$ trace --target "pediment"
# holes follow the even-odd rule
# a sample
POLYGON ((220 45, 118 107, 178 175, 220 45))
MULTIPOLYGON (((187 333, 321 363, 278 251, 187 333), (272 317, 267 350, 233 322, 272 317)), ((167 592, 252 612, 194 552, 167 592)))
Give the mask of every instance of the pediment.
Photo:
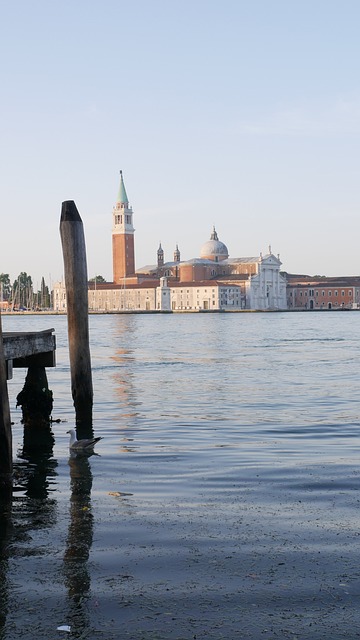
POLYGON ((262 264, 269 265, 274 265, 279 266, 282 264, 280 260, 274 255, 273 254, 269 254, 265 256, 263 256, 262 260, 262 264))

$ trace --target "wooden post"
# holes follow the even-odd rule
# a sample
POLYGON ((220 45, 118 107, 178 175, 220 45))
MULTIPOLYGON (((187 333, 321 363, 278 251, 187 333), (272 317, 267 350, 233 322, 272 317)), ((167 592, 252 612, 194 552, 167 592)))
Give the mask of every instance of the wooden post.
POLYGON ((23 424, 27 426, 33 426, 38 428, 50 425, 50 418, 53 407, 53 396, 52 392, 48 387, 48 382, 45 367, 39 366, 34 364, 29 366, 23 389, 17 396, 17 406, 22 406, 23 424))
POLYGON ((63 252, 68 324, 68 330, 72 394, 76 415, 76 422, 79 424, 92 423, 93 392, 89 340, 88 305, 88 283, 85 238, 82 221, 74 201, 64 201, 62 205, 60 227, 60 232, 63 252))
POLYGON ((12 444, 11 421, 9 404, 4 351, 3 344, 1 320, 1 313, 0 316, 0 498, 10 498, 12 490, 12 444))

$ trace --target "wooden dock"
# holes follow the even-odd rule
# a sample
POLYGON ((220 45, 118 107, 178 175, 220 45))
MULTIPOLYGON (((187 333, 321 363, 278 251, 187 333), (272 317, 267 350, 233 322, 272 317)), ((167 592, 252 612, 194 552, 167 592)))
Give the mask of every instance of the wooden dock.
POLYGON ((55 367, 55 358, 56 342, 53 328, 47 330, 35 332, 3 332, 3 344, 6 367, 6 375, 8 381, 13 378, 13 368, 28 368, 33 365, 40 367, 55 367))
POLYGON ((56 345, 54 329, 36 332, 2 332, 1 314, 0 316, 0 515, 3 508, 8 509, 12 498, 12 441, 10 409, 8 396, 7 381, 12 378, 14 368, 27 368, 27 373, 23 389, 17 396, 17 405, 22 407, 24 429, 31 424, 39 428, 44 425, 49 426, 54 397, 48 387, 45 367, 55 367, 55 353, 56 345))

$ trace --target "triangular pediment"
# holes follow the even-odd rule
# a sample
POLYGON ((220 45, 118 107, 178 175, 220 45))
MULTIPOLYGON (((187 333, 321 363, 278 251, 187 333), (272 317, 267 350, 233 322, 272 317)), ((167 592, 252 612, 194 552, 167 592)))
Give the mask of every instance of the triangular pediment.
POLYGON ((282 264, 281 262, 275 255, 271 254, 266 254, 268 255, 263 256, 262 260, 262 264, 276 265, 279 266, 282 264))

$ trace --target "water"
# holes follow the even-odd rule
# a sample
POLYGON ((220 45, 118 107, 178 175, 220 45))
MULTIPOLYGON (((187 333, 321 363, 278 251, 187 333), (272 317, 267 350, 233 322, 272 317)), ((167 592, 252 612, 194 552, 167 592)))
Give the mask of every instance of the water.
POLYGON ((360 573, 358 563, 360 521, 359 446, 360 315, 355 312, 324 313, 124 315, 90 316, 90 326, 94 392, 94 433, 104 438, 97 446, 98 456, 69 462, 67 429, 74 425, 65 316, 3 317, 3 330, 38 330, 55 327, 57 343, 57 368, 48 370, 49 385, 55 396, 53 416, 62 422, 53 425, 54 445, 36 453, 24 451, 23 430, 15 403, 26 373, 17 369, 9 385, 17 481, 10 529, 3 534, 1 638, 54 638, 70 635, 56 627, 69 624, 72 637, 146 639, 296 637, 303 638, 359 638, 360 573))

